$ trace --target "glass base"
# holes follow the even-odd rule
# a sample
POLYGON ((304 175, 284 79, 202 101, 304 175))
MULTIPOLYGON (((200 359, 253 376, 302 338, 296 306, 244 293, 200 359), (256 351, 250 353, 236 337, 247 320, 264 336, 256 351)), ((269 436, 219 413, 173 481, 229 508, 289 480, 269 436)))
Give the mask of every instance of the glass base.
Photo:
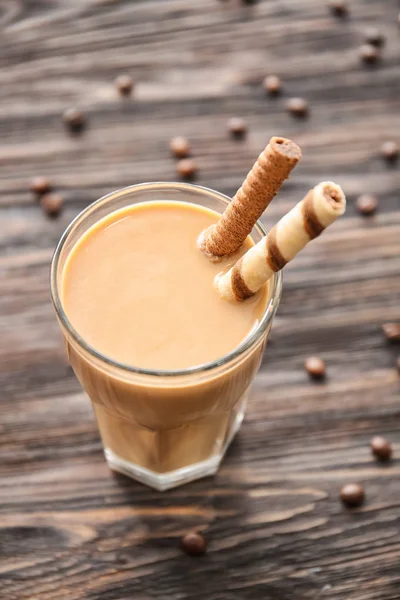
POLYGON ((107 448, 105 454, 108 466, 113 470, 123 474, 132 478, 159 491, 164 491, 199 478, 215 474, 217 471, 222 457, 216 456, 208 460, 163 474, 157 473, 129 462, 115 455, 111 450, 107 448))
POLYGON ((159 491, 164 491, 206 476, 214 475, 217 471, 225 453, 230 443, 239 429, 243 420, 246 406, 246 399, 242 399, 240 403, 240 408, 237 412, 229 433, 221 452, 213 456, 206 460, 199 462, 165 473, 158 473, 128 461, 118 456, 109 448, 105 448, 104 452, 107 463, 110 469, 125 475, 139 482, 159 491))

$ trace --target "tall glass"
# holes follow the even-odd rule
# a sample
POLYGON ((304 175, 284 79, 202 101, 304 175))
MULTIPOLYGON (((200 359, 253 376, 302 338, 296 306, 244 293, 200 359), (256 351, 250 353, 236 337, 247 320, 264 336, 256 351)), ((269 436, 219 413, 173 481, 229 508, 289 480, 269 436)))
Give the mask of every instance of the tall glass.
MULTIPOLYGON (((249 387, 259 367, 262 354, 280 298, 282 285, 281 274, 277 273, 270 283, 270 295, 261 321, 238 347, 219 359, 199 366, 175 371, 155 371, 119 363, 104 355, 88 344, 71 325, 64 310, 60 290, 66 260, 78 239, 95 223, 110 213, 127 206, 146 201, 179 201, 207 207, 222 213, 230 199, 213 190, 183 183, 147 183, 115 191, 89 206, 72 222, 63 235, 54 253, 51 270, 51 295, 65 341, 68 357, 76 375, 92 402, 109 467, 159 490, 164 490, 216 472, 230 442, 241 425, 247 402, 249 387)), ((258 222, 252 232, 253 241, 258 242, 266 233, 262 225, 258 222)))

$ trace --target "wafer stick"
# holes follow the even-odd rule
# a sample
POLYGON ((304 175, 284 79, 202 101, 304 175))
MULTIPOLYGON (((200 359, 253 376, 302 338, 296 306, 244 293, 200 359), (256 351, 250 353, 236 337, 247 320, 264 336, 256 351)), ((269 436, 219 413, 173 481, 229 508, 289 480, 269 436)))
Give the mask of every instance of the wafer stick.
POLYGON ((277 193, 281 186, 301 157, 301 150, 295 143, 288 139, 280 137, 272 137, 265 150, 261 153, 249 174, 218 222, 207 229, 200 237, 199 244, 201 249, 209 259, 216 262, 238 250, 250 233, 256 222, 277 193))
POLYGON ((243 301, 256 293, 269 278, 276 272, 282 269, 311 240, 320 235, 322 231, 344 213, 346 204, 345 196, 340 186, 328 181, 320 183, 308 192, 306 196, 273 227, 266 237, 248 250, 226 274, 217 276, 215 284, 222 298, 229 300, 243 301))

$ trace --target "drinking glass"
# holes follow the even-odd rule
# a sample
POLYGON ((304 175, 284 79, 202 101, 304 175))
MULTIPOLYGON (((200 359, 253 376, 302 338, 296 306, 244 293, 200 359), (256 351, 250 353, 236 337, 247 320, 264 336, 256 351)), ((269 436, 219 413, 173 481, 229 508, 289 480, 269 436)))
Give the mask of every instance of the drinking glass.
MULTIPOLYGON (((269 296, 262 318, 239 346, 217 360, 185 369, 172 371, 146 369, 120 363, 101 353, 85 341, 69 321, 64 309, 60 290, 66 261, 77 241, 90 227, 110 213, 127 206, 148 201, 180 201, 206 207, 222 213, 230 199, 216 191, 184 183, 145 183, 115 191, 95 202, 78 215, 64 233, 54 253, 51 269, 51 295, 65 342, 68 358, 78 379, 91 400, 102 440, 106 460, 110 468, 133 478, 158 490, 164 490, 216 472, 230 442, 240 427, 245 412, 250 385, 259 367, 262 355, 280 299, 282 286, 281 273, 276 273, 269 283, 269 296)), ((258 221, 251 234, 255 243, 267 233, 258 221)))

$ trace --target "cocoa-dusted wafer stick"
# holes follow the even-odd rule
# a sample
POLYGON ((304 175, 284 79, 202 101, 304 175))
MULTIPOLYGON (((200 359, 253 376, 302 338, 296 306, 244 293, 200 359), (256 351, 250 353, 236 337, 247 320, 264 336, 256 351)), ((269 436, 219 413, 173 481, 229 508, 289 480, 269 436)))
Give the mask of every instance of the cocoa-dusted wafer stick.
POLYGON ((277 193, 281 186, 301 157, 301 150, 295 143, 288 139, 280 137, 272 137, 266 148, 259 156, 252 169, 217 223, 208 228, 200 237, 199 243, 201 249, 209 259, 216 262, 227 256, 231 255, 239 249, 266 208, 277 193))
POLYGON ((249 249, 227 273, 216 278, 215 283, 220 295, 227 300, 243 301, 256 293, 269 278, 276 272, 282 269, 311 240, 320 235, 322 231, 344 213, 346 205, 345 196, 340 186, 328 181, 320 183, 308 192, 306 196, 273 227, 266 237, 249 249))

